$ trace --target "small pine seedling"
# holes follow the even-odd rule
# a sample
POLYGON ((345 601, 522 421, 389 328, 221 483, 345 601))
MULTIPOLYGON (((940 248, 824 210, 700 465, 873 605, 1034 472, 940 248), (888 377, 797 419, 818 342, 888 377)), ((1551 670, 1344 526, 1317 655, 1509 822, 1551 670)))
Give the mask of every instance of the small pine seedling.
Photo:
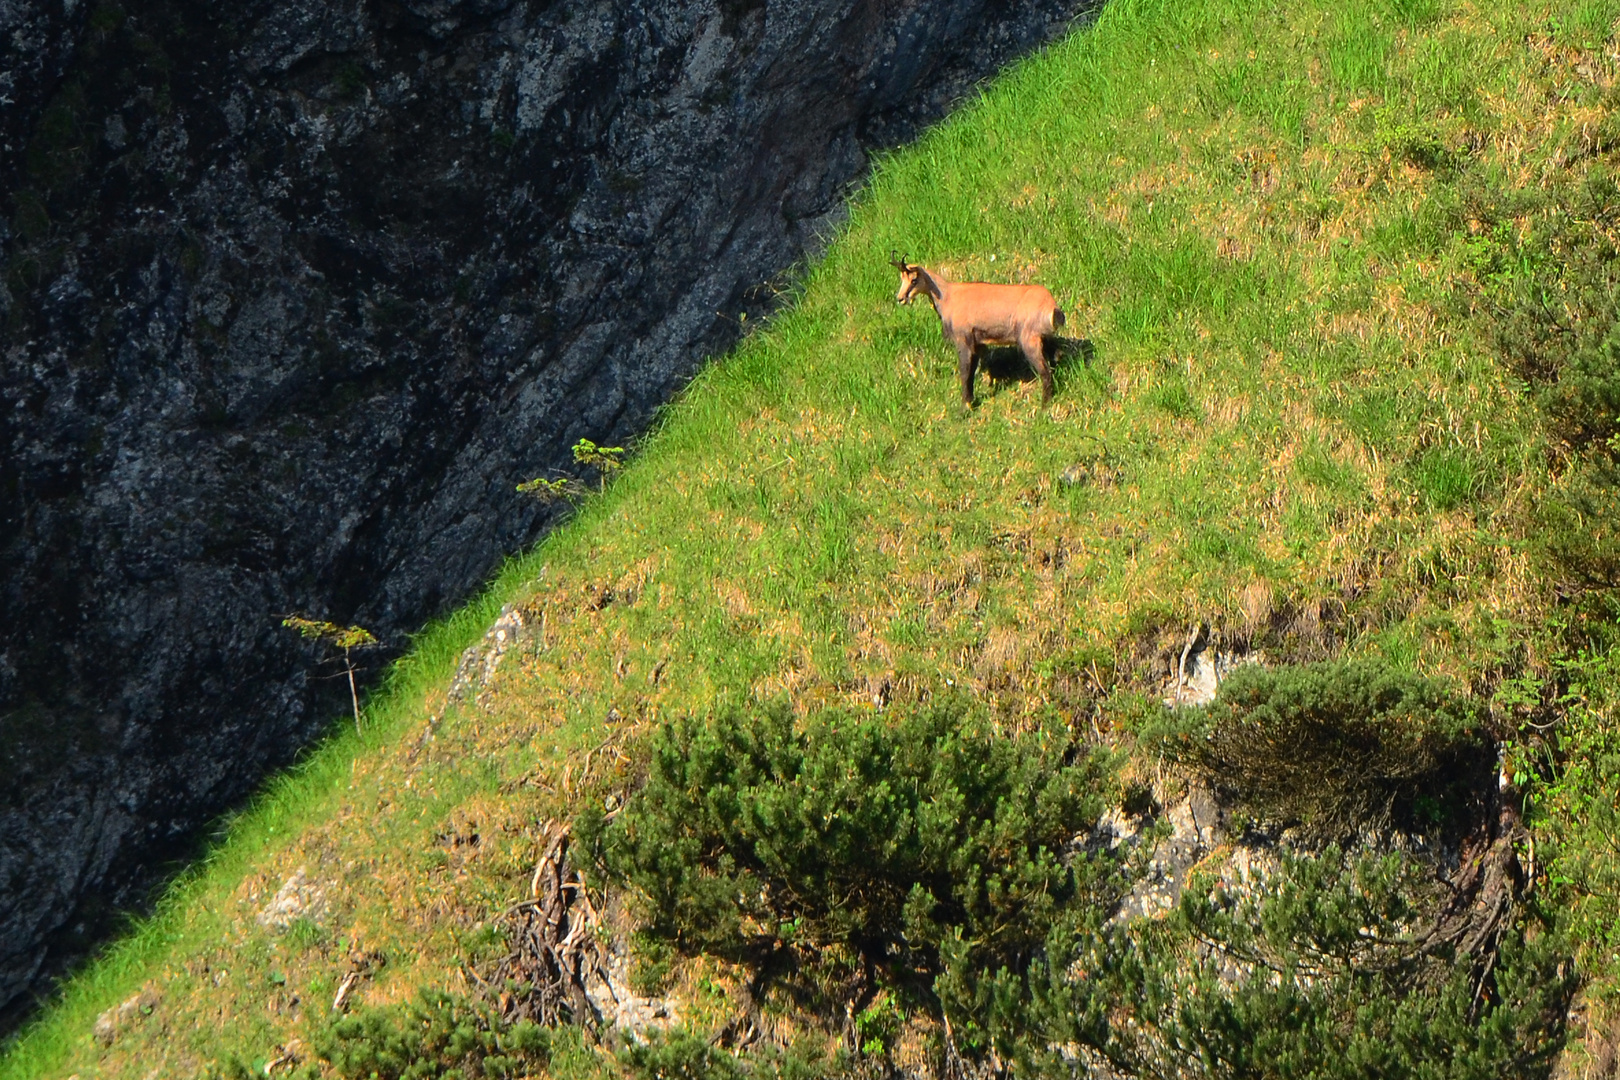
POLYGON ((295 630, 305 639, 319 641, 342 651, 350 688, 357 735, 360 731, 360 717, 356 684, 351 654, 355 650, 372 647, 378 644, 374 636, 366 629, 357 625, 343 627, 327 621, 315 620, 293 615, 282 619, 282 626, 295 630))
POLYGON ((542 477, 521 483, 516 486, 517 492, 531 495, 545 504, 570 496, 574 490, 574 479, 566 477, 549 480, 542 477))
POLYGON ((623 466, 622 456, 624 452, 624 447, 609 447, 599 446, 589 439, 581 438, 572 448, 573 457, 576 463, 594 467, 599 470, 604 489, 607 475, 623 466))

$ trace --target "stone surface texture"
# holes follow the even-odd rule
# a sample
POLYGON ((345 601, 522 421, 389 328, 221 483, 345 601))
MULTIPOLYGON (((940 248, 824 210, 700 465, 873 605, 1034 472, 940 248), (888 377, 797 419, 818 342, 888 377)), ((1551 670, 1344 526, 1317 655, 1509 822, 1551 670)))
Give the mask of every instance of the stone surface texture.
POLYGON ((191 849, 201 826, 294 756, 346 708, 346 684, 278 620, 289 612, 368 626, 396 651, 408 632, 476 590, 502 556, 535 540, 555 513, 513 491, 518 480, 567 471, 573 441, 628 442, 705 358, 735 340, 739 315, 767 310, 775 283, 827 233, 874 150, 904 142, 999 67, 1062 32, 1086 0, 243 0, 0 0, 0 731, 0 1008, 13 1024, 30 998, 191 849))

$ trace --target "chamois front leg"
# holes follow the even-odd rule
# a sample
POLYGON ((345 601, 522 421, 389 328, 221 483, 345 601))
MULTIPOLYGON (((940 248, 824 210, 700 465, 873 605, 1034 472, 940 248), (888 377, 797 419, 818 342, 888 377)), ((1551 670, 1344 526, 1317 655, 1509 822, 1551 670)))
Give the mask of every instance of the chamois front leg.
POLYGON ((975 344, 971 338, 966 336, 956 336, 954 342, 959 354, 959 363, 958 372, 963 402, 970 410, 973 405, 973 385, 977 362, 977 352, 975 344))
POLYGON ((1054 391, 1053 377, 1045 356, 1046 340, 1041 334, 1031 333, 1021 337, 1020 346, 1025 356, 1040 378, 1042 385, 1042 404, 1051 402, 1054 391))

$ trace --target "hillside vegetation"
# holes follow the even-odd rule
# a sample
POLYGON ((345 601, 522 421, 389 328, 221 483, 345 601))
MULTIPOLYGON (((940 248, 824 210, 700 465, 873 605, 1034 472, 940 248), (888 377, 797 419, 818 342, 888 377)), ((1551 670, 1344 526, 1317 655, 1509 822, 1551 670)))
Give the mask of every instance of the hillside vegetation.
POLYGON ((1615 590, 1620 581, 1619 2, 1115 0, 1094 25, 1011 71, 916 145, 884 162, 779 316, 695 380, 618 471, 581 466, 578 514, 465 612, 429 632, 366 711, 364 735, 339 734, 231 825, 211 856, 5 1050, 4 1076, 559 1076, 917 1075, 1550 1076, 1611 1075, 1620 1032, 1615 590), (927 308, 894 305, 893 249, 958 279, 1043 282, 1069 314, 1054 403, 1045 408, 1015 353, 993 356, 971 413, 956 401, 955 359, 927 308), (1204 791, 1226 808, 1226 838, 1201 853, 1180 900, 1140 918, 1115 918, 1171 829, 1169 808, 1204 791), (641 1044, 596 1024, 568 965, 601 962, 666 1014, 641 1044), (1237 666, 1211 708, 1167 710, 1194 645, 1237 666), (1088 841, 1122 816, 1142 823, 1144 845, 1088 841), (503 609, 505 620, 450 691, 458 656, 503 609), (582 931, 563 943, 537 911, 582 931))

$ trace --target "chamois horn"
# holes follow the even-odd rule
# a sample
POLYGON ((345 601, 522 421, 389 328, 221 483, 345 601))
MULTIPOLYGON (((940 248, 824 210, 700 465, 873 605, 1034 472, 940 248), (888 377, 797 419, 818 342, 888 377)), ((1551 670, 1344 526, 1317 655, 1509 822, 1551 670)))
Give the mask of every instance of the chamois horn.
POLYGON ((903 272, 909 269, 905 256, 901 254, 895 249, 891 249, 891 265, 903 272))

